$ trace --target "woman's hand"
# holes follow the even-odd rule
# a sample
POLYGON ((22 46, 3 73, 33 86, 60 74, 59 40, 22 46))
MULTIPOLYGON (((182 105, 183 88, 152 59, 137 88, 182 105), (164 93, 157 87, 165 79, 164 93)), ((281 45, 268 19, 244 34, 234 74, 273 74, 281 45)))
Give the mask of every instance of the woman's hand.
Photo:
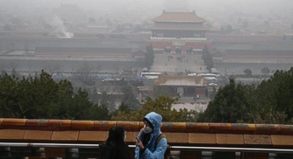
POLYGON ((141 148, 139 149, 144 149, 145 148, 142 142, 139 137, 136 137, 137 143, 136 141, 136 146, 139 146, 141 148))

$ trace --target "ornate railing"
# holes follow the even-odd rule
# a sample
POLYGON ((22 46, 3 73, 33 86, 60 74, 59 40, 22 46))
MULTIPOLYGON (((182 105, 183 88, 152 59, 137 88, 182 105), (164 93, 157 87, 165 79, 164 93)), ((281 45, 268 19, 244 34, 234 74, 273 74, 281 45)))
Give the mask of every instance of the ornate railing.
MULTIPOLYGON (((14 119, 2 118, 0 121, 0 156, 6 156, 3 158, 24 157, 30 157, 47 158, 51 157, 74 158, 99 158, 98 144, 105 141, 108 135, 108 131, 112 126, 119 125, 128 131, 126 141, 130 146, 130 150, 133 154, 135 139, 139 131, 143 126, 143 122, 133 121, 92 121, 62 120, 40 119, 35 120, 27 119, 14 119)), ((161 128, 167 138, 172 150, 172 155, 182 158, 196 158, 200 159, 206 151, 212 152, 213 156, 226 156, 223 158, 234 158, 238 155, 242 159, 250 158, 246 156, 256 156, 262 159, 268 159, 270 153, 287 153, 291 154, 293 149, 293 125, 254 124, 213 123, 174 122, 163 122, 161 128)))

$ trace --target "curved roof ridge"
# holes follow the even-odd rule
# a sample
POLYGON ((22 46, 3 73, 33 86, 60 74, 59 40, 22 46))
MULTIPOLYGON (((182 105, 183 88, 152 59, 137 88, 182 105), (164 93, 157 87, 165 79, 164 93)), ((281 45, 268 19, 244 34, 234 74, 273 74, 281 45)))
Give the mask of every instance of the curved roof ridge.
POLYGON ((173 12, 163 11, 163 13, 159 16, 154 18, 153 21, 156 22, 179 22, 196 23, 202 23, 206 22, 203 18, 196 16, 198 15, 194 12, 196 11, 190 12, 173 12))

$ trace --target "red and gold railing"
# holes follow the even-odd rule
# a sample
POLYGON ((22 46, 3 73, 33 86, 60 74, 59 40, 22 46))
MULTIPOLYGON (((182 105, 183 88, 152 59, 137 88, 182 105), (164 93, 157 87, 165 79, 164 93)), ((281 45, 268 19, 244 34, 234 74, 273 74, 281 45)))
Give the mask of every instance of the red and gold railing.
MULTIPOLYGON (((270 148, 284 148, 289 149, 293 148, 293 125, 254 124, 221 123, 204 123, 182 122, 163 122, 161 128, 161 129, 167 137, 168 141, 171 146, 196 146, 219 147, 241 147, 270 148)), ((121 126, 128 131, 126 141, 128 144, 133 145, 140 129, 143 127, 143 122, 135 121, 100 121, 66 120, 40 119, 35 120, 27 119, 16 119, 2 118, 0 121, 0 142, 13 143, 13 142, 22 143, 67 143, 76 144, 80 143, 85 144, 97 144, 105 141, 108 135, 108 130, 113 126, 117 125, 121 126)), ((181 156, 201 156, 201 151, 189 151, 181 150, 180 152, 181 156)), ((51 152, 49 148, 46 148, 47 152, 51 152)), ((60 153, 64 153, 68 150, 65 150, 60 153)), ((269 154, 265 152, 266 156, 269 154)), ((47 153, 47 155, 53 153, 47 153)))

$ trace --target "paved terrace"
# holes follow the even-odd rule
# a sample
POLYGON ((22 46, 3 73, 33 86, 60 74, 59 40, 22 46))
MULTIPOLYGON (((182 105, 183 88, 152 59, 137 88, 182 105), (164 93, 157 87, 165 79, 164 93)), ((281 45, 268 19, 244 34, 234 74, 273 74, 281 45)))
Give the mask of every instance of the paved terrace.
MULTIPOLYGON (((54 158, 58 157, 65 158, 99 158, 98 145, 94 146, 89 149, 84 148, 74 149, 67 146, 62 146, 57 148, 53 146, 40 146, 34 147, 34 144, 40 143, 83 144, 98 144, 106 140, 109 130, 112 126, 119 125, 125 128, 128 132, 126 142, 130 145, 134 145, 135 139, 139 131, 143 126, 143 122, 133 121, 88 121, 39 119, 41 120, 19 119, 0 118, 0 158, 11 158, 27 156, 29 158, 54 158), (26 146, 16 146, 22 143, 26 146)), ((184 149, 180 150, 179 146, 195 146, 214 147, 247 148, 284 149, 289 150, 293 149, 293 125, 250 124, 214 123, 177 122, 162 122, 161 130, 166 134, 168 141, 172 148, 177 146, 177 151, 171 151, 178 156, 176 157, 187 158, 201 159, 203 149, 192 150, 192 151, 184 149)), ((255 158, 262 159, 268 159, 270 150, 268 152, 242 152, 241 159, 251 159, 255 158)), ((233 159, 235 159, 236 149, 231 152, 224 152, 229 154, 230 158, 234 155, 233 159)), ((222 155, 222 152, 215 153, 222 155)), ((131 151, 134 151, 132 146, 131 151)))
POLYGON ((202 55, 200 54, 177 54, 166 53, 162 54, 155 54, 155 57, 153 65, 150 71, 159 72, 166 72, 170 74, 176 74, 181 72, 184 73, 189 70, 190 72, 194 72, 198 73, 203 72, 208 72, 208 70, 206 70, 206 66, 205 66, 203 61, 201 58, 202 55))

